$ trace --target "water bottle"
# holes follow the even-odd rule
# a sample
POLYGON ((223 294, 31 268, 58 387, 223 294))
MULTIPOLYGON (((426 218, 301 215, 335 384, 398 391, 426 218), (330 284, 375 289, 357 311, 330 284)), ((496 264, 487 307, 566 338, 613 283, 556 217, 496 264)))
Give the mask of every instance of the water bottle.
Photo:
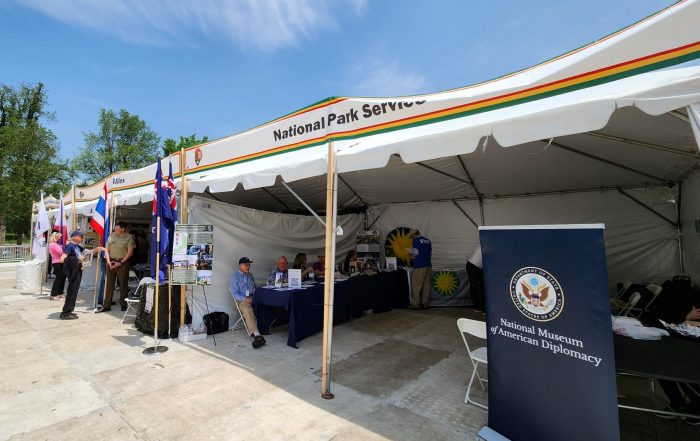
POLYGON ((309 272, 308 276, 310 281, 313 282, 315 281, 315 273, 313 270, 309 272))

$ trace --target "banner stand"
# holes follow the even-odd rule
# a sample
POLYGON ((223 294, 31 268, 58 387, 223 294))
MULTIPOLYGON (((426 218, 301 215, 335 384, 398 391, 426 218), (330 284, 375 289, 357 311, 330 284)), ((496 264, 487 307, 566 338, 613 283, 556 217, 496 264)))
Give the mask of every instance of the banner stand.
MULTIPOLYGON (((210 324, 211 322, 211 317, 207 299, 206 295, 205 284, 201 282, 200 286, 202 287, 207 313, 209 315, 210 319, 210 324)), ((216 341, 215 334, 212 329, 212 334, 214 345, 215 347, 216 345, 216 341)), ((193 296, 194 298, 194 294, 193 292, 193 296)))

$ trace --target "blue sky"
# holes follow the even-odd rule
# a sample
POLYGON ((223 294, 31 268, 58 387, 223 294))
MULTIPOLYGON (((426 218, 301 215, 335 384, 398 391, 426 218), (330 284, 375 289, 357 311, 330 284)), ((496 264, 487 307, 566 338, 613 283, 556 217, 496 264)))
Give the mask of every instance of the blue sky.
POLYGON ((452 0, 289 0, 159 0, 5 0, 0 3, 0 53, 0 84, 45 83, 51 110, 57 118, 48 124, 59 139, 62 155, 70 160, 83 144, 83 133, 96 130, 99 108, 125 109, 140 116, 163 138, 185 136, 195 133, 214 139, 250 128, 330 96, 391 96, 433 92, 472 84, 525 68, 595 40, 675 3, 671 0, 588 0, 584 2, 501 0, 483 2, 452 0))

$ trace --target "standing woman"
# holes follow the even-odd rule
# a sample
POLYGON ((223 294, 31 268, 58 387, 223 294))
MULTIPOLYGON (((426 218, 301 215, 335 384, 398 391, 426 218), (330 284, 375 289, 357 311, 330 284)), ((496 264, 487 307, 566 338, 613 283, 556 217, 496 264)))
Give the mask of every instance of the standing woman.
POLYGON ((64 290, 66 277, 63 270, 63 262, 60 260, 63 253, 63 248, 59 242, 62 236, 60 232, 55 232, 50 236, 49 251, 52 261, 53 272, 55 276, 52 287, 49 299, 54 300, 64 298, 64 290))

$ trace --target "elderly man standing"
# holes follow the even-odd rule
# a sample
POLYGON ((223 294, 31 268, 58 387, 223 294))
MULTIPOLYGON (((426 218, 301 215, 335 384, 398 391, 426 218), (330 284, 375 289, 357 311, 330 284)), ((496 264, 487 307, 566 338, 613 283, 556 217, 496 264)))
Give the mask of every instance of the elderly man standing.
POLYGON ((250 264, 253 263, 248 257, 243 257, 239 259, 239 270, 230 278, 229 290, 238 306, 247 328, 253 338, 252 346, 256 349, 262 347, 266 342, 258 330, 253 309, 253 298, 256 288, 254 278, 250 271, 250 264))
POLYGON ((68 282, 68 288, 62 312, 59 319, 66 320, 73 320, 79 318, 74 312, 75 305, 82 276, 82 271, 83 249, 80 245, 83 241, 84 237, 81 231, 77 230, 70 233, 70 241, 65 247, 62 255, 59 260, 63 265, 63 270, 68 282))
POLYGON ((105 248, 105 257, 107 265, 106 280, 106 292, 103 307, 97 311, 98 313, 105 312, 110 310, 116 280, 118 280, 120 292, 120 303, 123 312, 127 310, 126 298, 128 291, 129 266, 128 262, 134 253, 135 243, 132 235, 128 233, 128 223, 121 221, 115 222, 114 233, 110 235, 105 248))

